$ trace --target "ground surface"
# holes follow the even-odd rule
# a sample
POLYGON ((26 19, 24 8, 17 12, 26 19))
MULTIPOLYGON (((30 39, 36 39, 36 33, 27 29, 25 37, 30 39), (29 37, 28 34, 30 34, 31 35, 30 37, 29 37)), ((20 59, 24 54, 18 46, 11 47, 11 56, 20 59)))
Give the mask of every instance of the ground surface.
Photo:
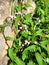
MULTIPOLYGON (((7 26, 7 27, 6 26, 3 34, 0 27, 0 65, 7 65, 7 62, 9 58, 7 56, 5 56, 7 54, 7 49, 8 49, 8 47, 6 43, 5 37, 9 35, 10 36, 14 34, 11 28, 11 26, 7 26)), ((5 21, 6 18, 9 17, 9 15, 11 15, 11 5, 13 0, 10 1, 10 0, 0 0, 0 25, 3 25, 5 21)), ((8 44, 9 44, 10 47, 12 45, 12 42, 11 41, 7 41, 8 44), (10 43, 10 44, 9 43, 10 43)))

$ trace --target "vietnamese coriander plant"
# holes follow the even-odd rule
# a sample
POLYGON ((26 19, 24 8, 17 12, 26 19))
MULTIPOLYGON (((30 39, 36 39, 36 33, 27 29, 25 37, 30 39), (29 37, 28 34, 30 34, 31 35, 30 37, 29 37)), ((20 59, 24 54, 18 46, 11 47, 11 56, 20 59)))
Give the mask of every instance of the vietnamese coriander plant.
POLYGON ((16 12, 20 12, 16 14, 14 15, 16 15, 16 19, 12 21, 15 21, 13 23, 15 27, 16 31, 15 29, 16 37, 15 39, 10 38, 10 37, 6 39, 10 40, 14 40, 12 48, 9 48, 8 50, 8 54, 10 58, 10 62, 9 65, 49 65, 49 3, 45 0, 34 0, 36 4, 36 10, 34 15, 32 17, 32 14, 28 13, 30 14, 26 14, 22 15, 22 13, 20 11, 24 8, 31 6, 28 4, 21 5, 23 4, 18 4, 18 6, 14 6, 15 13, 16 12))

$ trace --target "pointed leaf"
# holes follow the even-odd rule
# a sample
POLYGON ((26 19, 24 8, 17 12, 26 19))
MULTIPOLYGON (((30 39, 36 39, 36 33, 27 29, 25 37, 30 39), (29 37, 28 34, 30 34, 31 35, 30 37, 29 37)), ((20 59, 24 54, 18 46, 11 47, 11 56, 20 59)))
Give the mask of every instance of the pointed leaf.
POLYGON ((32 52, 35 52, 36 48, 36 46, 34 45, 32 45, 28 47, 22 52, 22 56, 23 62, 27 57, 28 59, 28 50, 32 52))
POLYGON ((17 65, 25 65, 25 63, 15 55, 12 49, 9 49, 9 56, 13 62, 14 61, 17 65))
POLYGON ((37 52, 36 54, 35 52, 35 56, 37 61, 39 65, 43 65, 43 60, 41 55, 37 52))
POLYGON ((26 65, 35 65, 33 61, 31 60, 28 61, 30 62, 26 65))

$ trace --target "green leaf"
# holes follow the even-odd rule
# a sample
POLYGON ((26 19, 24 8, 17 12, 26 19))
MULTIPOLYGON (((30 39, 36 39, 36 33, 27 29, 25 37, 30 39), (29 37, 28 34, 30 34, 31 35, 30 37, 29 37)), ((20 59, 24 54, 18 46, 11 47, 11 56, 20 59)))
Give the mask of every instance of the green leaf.
POLYGON ((13 63, 10 63, 10 65, 13 65, 13 63))
POLYGON ((17 22, 21 20, 21 19, 20 15, 17 15, 16 20, 17 22))
POLYGON ((24 50, 22 53, 22 57, 23 61, 28 58, 28 51, 33 52, 35 52, 36 48, 36 46, 34 45, 32 45, 30 46, 25 49, 24 50))
POLYGON ((40 42, 40 44, 45 45, 47 45, 49 42, 49 38, 48 40, 44 40, 40 42))
POLYGON ((33 24, 32 20, 30 19, 25 19, 27 20, 24 19, 23 23, 29 26, 33 24))
POLYGON ((27 37, 31 35, 31 32, 29 30, 28 32, 24 31, 20 34, 25 38, 29 38, 27 37))
POLYGON ((36 30, 35 36, 39 35, 42 36, 42 34, 43 34, 41 29, 40 28, 37 32, 36 30))
POLYGON ((5 36, 7 37, 4 39, 13 41, 15 39, 9 36, 5 36))
POLYGON ((16 63, 12 62, 8 65, 18 65, 16 63))
POLYGON ((46 0, 47 2, 48 7, 49 5, 48 6, 49 0, 46 0))
POLYGON ((28 51, 26 51, 22 53, 22 59, 23 61, 28 58, 28 51))
POLYGON ((18 24, 21 18, 19 15, 18 15, 15 20, 14 25, 16 29, 16 35, 18 32, 18 24))
POLYGON ((15 55, 12 49, 11 48, 8 50, 9 56, 13 62, 14 61, 17 65, 25 65, 25 63, 15 55))
POLYGON ((16 61, 17 65, 25 65, 25 63, 17 57, 16 56, 16 61))
POLYGON ((23 4, 22 7, 22 9, 29 7, 30 7, 30 4, 26 3, 28 4, 23 4))
POLYGON ((21 39, 21 37, 20 37, 16 39, 16 43, 19 45, 21 45, 22 44, 21 39))
POLYGON ((41 44, 40 46, 47 51, 47 47, 46 46, 41 44))
POLYGON ((47 52, 49 56, 49 44, 47 44, 47 52))
POLYGON ((12 49, 10 47, 8 50, 9 57, 10 57, 12 61, 16 62, 16 57, 12 49))
POLYGON ((33 61, 31 60, 28 61, 30 62, 26 65, 35 65, 33 61))
POLYGON ((16 6, 16 0, 14 0, 12 10, 11 14, 14 15, 14 13, 15 9, 14 9, 16 6))
POLYGON ((40 47, 37 47, 37 49, 41 54, 41 50, 42 51, 40 47))
POLYGON ((45 18, 43 14, 41 17, 41 22, 45 23, 43 22, 45 22, 45 18))
POLYGON ((40 12, 44 15, 44 10, 40 8, 39 7, 40 12))
POLYGON ((18 6, 15 6, 15 10, 19 12, 20 10, 21 12, 22 7, 20 3, 18 6))
POLYGON ((48 38, 49 38, 49 34, 47 35, 44 36, 48 38))
POLYGON ((27 14, 23 16, 25 17, 24 18, 28 20, 29 19, 30 19, 31 14, 27 14))
POLYGON ((35 52, 35 56, 37 61, 39 65, 43 65, 43 60, 41 55, 37 52, 36 54, 35 52))
POLYGON ((34 31, 34 33, 32 37, 32 41, 33 43, 36 39, 36 36, 42 36, 43 34, 42 30, 40 28, 38 31, 34 31))

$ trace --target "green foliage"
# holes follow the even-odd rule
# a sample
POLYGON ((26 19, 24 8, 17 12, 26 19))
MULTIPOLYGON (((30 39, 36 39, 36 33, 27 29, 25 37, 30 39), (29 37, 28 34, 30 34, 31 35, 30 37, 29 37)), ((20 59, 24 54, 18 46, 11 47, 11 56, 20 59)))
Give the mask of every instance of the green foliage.
POLYGON ((49 44, 49 38, 48 40, 44 40, 40 42, 42 45, 46 45, 49 44))
MULTIPOLYGON (((14 25, 16 29, 16 31, 18 34, 16 37, 16 39, 14 39, 10 37, 6 37, 6 40, 14 40, 12 48, 8 50, 8 54, 11 60, 11 61, 10 65, 49 65, 49 3, 45 0, 37 0, 35 1, 36 5, 36 10, 34 16, 32 17, 30 13, 28 14, 23 14, 25 15, 21 14, 16 15, 16 18, 14 22, 14 25)), ((18 6, 15 6, 15 10, 17 13, 20 12, 22 13, 22 9, 26 9, 26 8, 31 6, 27 4, 20 4, 22 3, 18 4, 18 6)))
POLYGON ((28 58, 29 58, 28 55, 28 51, 33 52, 37 51, 36 50, 36 46, 34 45, 32 45, 28 47, 22 52, 22 57, 23 61, 28 58))
POLYGON ((41 55, 39 53, 35 53, 35 56, 37 61, 39 65, 43 65, 43 61, 41 55))
POLYGON ((15 10, 19 12, 19 10, 20 12, 22 7, 20 3, 18 6, 15 6, 15 10))
POLYGON ((25 63, 17 57, 16 56, 13 51, 14 50, 10 49, 8 50, 9 56, 13 62, 14 61, 17 65, 25 65, 25 63))
POLYGON ((30 62, 26 65, 35 65, 33 61, 31 60, 28 61, 30 62))
POLYGON ((20 19, 21 21, 20 15, 17 15, 17 16, 15 20, 14 25, 16 29, 16 35, 18 32, 18 23, 20 19))
POLYGON ((13 41, 15 39, 9 36, 8 36, 4 39, 8 40, 12 40, 13 41))

